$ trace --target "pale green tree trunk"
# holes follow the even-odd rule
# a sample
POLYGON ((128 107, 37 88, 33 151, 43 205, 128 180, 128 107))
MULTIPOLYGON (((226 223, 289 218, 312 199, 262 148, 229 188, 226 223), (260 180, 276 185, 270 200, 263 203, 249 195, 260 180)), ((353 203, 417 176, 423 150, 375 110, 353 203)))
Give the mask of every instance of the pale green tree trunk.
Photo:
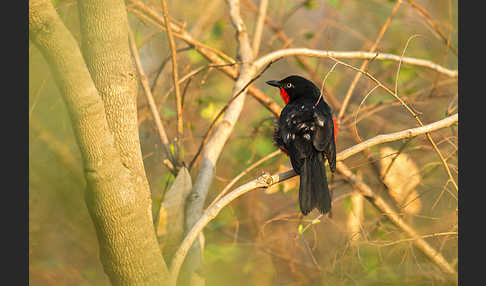
POLYGON ((76 139, 82 155, 85 175, 87 183, 86 202, 98 236, 100 256, 105 271, 114 285, 164 285, 168 280, 168 272, 156 239, 151 214, 150 192, 143 166, 137 127, 136 100, 137 82, 128 47, 127 19, 124 1, 80 1, 79 6, 85 59, 72 35, 62 22, 49 0, 29 0, 29 25, 30 39, 40 50, 48 63, 68 109, 76 139))

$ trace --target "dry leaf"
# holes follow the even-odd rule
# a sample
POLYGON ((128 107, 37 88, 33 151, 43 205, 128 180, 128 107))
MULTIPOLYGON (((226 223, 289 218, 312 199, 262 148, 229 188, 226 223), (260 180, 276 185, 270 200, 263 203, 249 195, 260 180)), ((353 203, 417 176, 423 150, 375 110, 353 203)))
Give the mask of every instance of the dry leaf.
POLYGON ((417 214, 421 208, 421 202, 415 189, 421 180, 421 176, 416 165, 410 157, 406 153, 401 153, 394 161, 389 170, 388 167, 398 151, 389 147, 384 147, 380 149, 381 157, 381 177, 385 176, 383 180, 390 191, 390 195, 402 205, 406 213, 413 214, 417 214))

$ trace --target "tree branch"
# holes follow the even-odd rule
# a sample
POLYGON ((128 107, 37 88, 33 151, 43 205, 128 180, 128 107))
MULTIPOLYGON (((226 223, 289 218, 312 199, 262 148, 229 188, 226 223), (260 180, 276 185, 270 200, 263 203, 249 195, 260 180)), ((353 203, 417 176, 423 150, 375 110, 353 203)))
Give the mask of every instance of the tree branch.
MULTIPOLYGON (((390 24, 392 19, 398 10, 403 0, 398 0, 395 4, 390 15, 387 19, 382 27, 379 32, 377 38, 368 52, 374 53, 385 32, 388 28, 390 24)), ((348 104, 352 94, 358 82, 361 77, 361 73, 357 73, 353 79, 347 91, 337 118, 338 125, 340 123, 348 104)), ((365 71, 368 64, 370 60, 365 60, 361 65, 360 70, 365 71)))
POLYGON ((326 58, 349 59, 363 59, 386 60, 400 62, 403 64, 413 65, 430 69, 452 78, 458 78, 458 70, 451 70, 443 67, 430 61, 414 58, 406 57, 402 57, 394 54, 365 52, 359 51, 335 51, 319 50, 304 48, 295 48, 293 49, 283 49, 270 53, 255 60, 254 64, 258 69, 262 68, 271 61, 277 58, 301 55, 313 57, 326 58))
MULTIPOLYGON (((228 56, 218 51, 207 46, 193 38, 191 35, 174 24, 170 24, 176 33, 174 35, 194 47, 197 52, 215 65, 221 66, 219 70, 234 80, 236 80, 238 75, 238 69, 230 66, 223 66, 225 63, 221 58, 225 59, 232 64, 236 62, 228 56)), ((137 0, 128 0, 134 6, 129 10, 141 18, 148 21, 161 29, 165 29, 163 19, 144 4, 137 0)), ((274 100, 267 96, 257 88, 251 85, 248 89, 248 93, 252 96, 271 112, 276 116, 279 116, 282 108, 274 100)))
POLYGON ((432 18, 426 9, 425 9, 416 3, 412 0, 407 0, 408 3, 416 10, 417 10, 420 15, 424 17, 427 22, 437 33, 442 39, 445 43, 448 48, 458 57, 458 53, 457 48, 450 43, 450 39, 443 34, 439 27, 432 18))
POLYGON ((437 251, 418 234, 412 226, 408 225, 392 207, 378 194, 373 191, 370 187, 365 184, 351 172, 347 166, 341 162, 338 162, 336 167, 338 171, 358 189, 364 197, 374 205, 378 209, 394 224, 413 239, 412 241, 417 248, 434 263, 444 272, 453 275, 457 275, 456 271, 452 267, 445 259, 440 252, 437 251))
MULTIPOLYGON (((179 86, 178 79, 178 68, 176 54, 176 48, 172 33, 171 25, 166 25, 167 37, 168 37, 171 53, 172 63, 173 77, 173 81, 176 99, 177 123, 177 142, 175 145, 177 162, 178 164, 183 162, 182 152, 183 136, 183 113, 179 86)), ((165 23, 169 23, 168 10, 166 0, 161 0, 162 7, 164 19, 165 23)))
MULTIPOLYGON (((420 126, 424 126, 421 120, 415 112, 415 111, 410 108, 399 96, 384 85, 369 73, 339 60, 332 58, 334 61, 338 62, 343 65, 359 72, 365 75, 397 100, 398 100, 403 107, 413 116, 420 126)), ((425 135, 428 140, 439 157, 441 161, 443 166, 447 173, 451 182, 458 192, 458 187, 453 177, 449 167, 445 159, 432 138, 429 133, 425 133, 425 135)))
POLYGON ((253 43, 252 47, 253 53, 255 57, 258 55, 259 50, 264 26, 268 4, 268 0, 260 0, 260 4, 258 14, 258 16, 253 37, 253 43))
POLYGON ((129 40, 130 46, 135 62, 137 70, 139 74, 141 83, 146 97, 156 126, 158 131, 161 142, 167 157, 172 164, 171 164, 173 168, 170 168, 173 174, 176 174, 176 170, 175 167, 177 166, 176 161, 170 150, 170 143, 158 111, 158 109, 152 94, 150 87, 149 82, 142 67, 138 51, 134 37, 133 32, 129 28, 129 40))
MULTIPOLYGON (((204 203, 211 183, 214 176, 214 170, 218 159, 225 144, 232 132, 238 118, 243 108, 246 92, 246 86, 256 74, 256 69, 250 64, 253 60, 253 55, 246 27, 240 15, 239 5, 239 1, 235 0, 228 1, 231 21, 236 31, 236 36, 238 45, 237 52, 237 57, 242 63, 239 74, 232 91, 232 101, 226 110, 220 123, 216 126, 207 143, 203 148, 201 165, 191 193, 189 197, 189 201, 186 208, 186 232, 188 232, 199 219, 202 215, 204 203)), ((198 241, 196 242, 191 249, 186 270, 191 274, 198 270, 201 266, 202 262, 202 256, 198 241)))
MULTIPOLYGON (((204 213, 187 234, 173 258, 170 269, 171 279, 175 281, 179 273, 180 268, 189 249, 200 233, 209 222, 216 217, 221 210, 235 199, 248 192, 260 188, 265 188, 291 178, 297 175, 293 169, 273 176, 265 174, 256 179, 245 184, 232 191, 216 202, 211 205, 204 213)), ((420 127, 410 129, 388 134, 380 135, 349 148, 337 154, 336 159, 341 161, 370 147, 381 144, 407 138, 411 138, 416 136, 448 127, 454 124, 458 121, 458 113, 442 120, 420 127)))

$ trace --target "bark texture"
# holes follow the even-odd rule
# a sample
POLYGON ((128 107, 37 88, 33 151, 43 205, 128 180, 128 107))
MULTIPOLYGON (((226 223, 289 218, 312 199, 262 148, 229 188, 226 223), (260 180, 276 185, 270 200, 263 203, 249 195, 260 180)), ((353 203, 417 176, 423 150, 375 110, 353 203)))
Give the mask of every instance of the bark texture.
MULTIPOLYGON (((117 60, 113 62, 109 59, 107 51, 101 51, 97 59, 90 59, 91 64, 87 65, 74 38, 62 22, 49 0, 29 0, 29 25, 30 39, 38 47, 48 63, 68 109, 76 139, 82 155, 85 175, 87 183, 86 202, 98 236, 101 260, 105 271, 114 285, 163 285, 167 277, 167 268, 158 247, 152 223, 150 207, 150 194, 143 169, 136 125, 133 129, 132 119, 136 118, 136 110, 130 108, 134 107, 136 84, 135 74, 121 55, 130 56, 123 52, 116 55, 117 60)), ((93 19, 93 25, 97 27, 100 34, 111 32, 111 37, 98 35, 105 41, 104 48, 116 53, 111 42, 117 33, 126 42, 126 13, 116 15, 124 20, 125 26, 121 26, 116 23, 104 22, 102 18, 93 19), (111 31, 99 28, 104 25, 110 25, 111 31)), ((116 14, 125 9, 123 1, 104 1, 108 6, 98 5, 93 13, 108 9, 105 13, 116 14)), ((96 40, 84 38, 85 46, 96 45, 96 40)), ((83 2, 79 7, 89 4, 83 2)))

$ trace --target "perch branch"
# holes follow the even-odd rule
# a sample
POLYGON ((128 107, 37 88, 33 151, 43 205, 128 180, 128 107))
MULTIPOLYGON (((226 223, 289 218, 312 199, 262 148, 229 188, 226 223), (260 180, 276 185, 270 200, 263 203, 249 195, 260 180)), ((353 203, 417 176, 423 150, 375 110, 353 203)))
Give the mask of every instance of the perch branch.
MULTIPOLYGON (((291 170, 272 176, 265 174, 258 178, 243 185, 232 191, 208 208, 188 233, 181 244, 175 255, 170 268, 171 278, 175 281, 179 273, 180 267, 189 249, 204 227, 227 205, 240 196, 248 192, 258 188, 268 187, 296 176, 295 170, 291 170)), ((421 127, 410 129, 388 134, 379 135, 347 149, 337 154, 337 160, 341 161, 368 148, 373 146, 406 138, 411 138, 428 132, 432 132, 440 129, 448 127, 454 124, 458 121, 458 113, 444 119, 421 127)))

